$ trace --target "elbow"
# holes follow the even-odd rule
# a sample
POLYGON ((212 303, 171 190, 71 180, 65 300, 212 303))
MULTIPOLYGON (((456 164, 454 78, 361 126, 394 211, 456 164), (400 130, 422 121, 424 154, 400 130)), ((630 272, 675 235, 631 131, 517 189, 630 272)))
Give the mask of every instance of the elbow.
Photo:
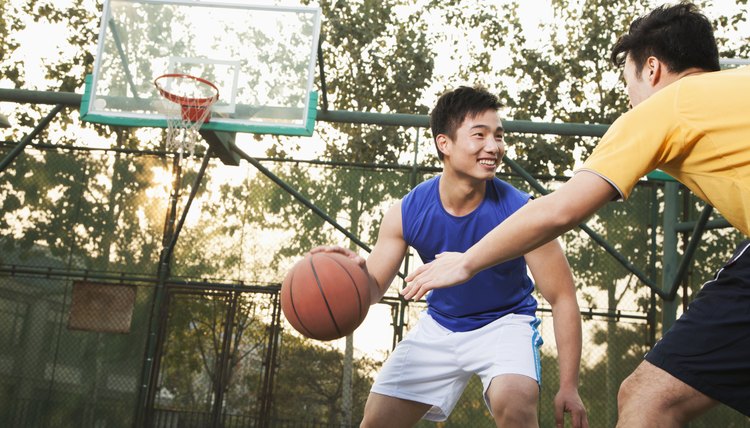
POLYGON ((588 216, 576 209, 575 205, 565 200, 563 203, 551 203, 544 211, 548 218, 547 223, 556 231, 558 235, 566 232, 585 222, 587 217, 588 216))

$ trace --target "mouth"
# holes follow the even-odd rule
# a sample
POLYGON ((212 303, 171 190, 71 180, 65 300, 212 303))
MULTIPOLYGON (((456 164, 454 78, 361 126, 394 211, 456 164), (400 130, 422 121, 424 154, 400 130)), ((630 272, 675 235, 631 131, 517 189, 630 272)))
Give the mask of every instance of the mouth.
POLYGON ((479 159, 479 164, 481 165, 495 167, 497 166, 497 160, 495 159, 479 159))

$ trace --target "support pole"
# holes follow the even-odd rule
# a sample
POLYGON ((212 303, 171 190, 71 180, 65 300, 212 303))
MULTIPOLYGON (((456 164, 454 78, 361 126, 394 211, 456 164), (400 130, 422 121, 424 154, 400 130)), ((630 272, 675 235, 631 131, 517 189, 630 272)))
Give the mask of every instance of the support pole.
MULTIPOLYGON (((209 161, 213 154, 213 150, 209 147, 206 152, 203 161, 194 181, 187 201, 177 225, 172 229, 169 225, 169 220, 165 232, 164 240, 166 244, 161 252, 157 274, 158 280, 155 288, 151 316, 149 323, 149 332, 147 338, 146 349, 136 412, 135 426, 152 426, 153 422, 151 419, 157 384, 158 367, 159 363, 158 358, 163 322, 167 312, 166 284, 171 272, 171 258, 179 236, 194 198, 205 173, 209 161)), ((173 193, 173 206, 174 208, 179 183, 175 183, 173 193)), ((170 218, 174 218, 174 210, 172 208, 170 218)))
MULTIPOLYGON (((665 205, 663 223, 663 257, 662 291, 665 295, 675 280, 678 268, 678 256, 677 252, 678 238, 678 234, 675 228, 678 218, 679 194, 679 184, 675 182, 666 182, 664 190, 665 205)), ((671 300, 664 298, 663 302, 662 319, 662 335, 668 331, 674 323, 676 319, 676 311, 678 303, 675 299, 671 300)))
POLYGON ((58 104, 46 115, 32 131, 32 132, 22 139, 22 141, 17 144, 0 163, 0 172, 4 171, 11 162, 23 151, 25 147, 47 127, 51 121, 65 106, 58 104))

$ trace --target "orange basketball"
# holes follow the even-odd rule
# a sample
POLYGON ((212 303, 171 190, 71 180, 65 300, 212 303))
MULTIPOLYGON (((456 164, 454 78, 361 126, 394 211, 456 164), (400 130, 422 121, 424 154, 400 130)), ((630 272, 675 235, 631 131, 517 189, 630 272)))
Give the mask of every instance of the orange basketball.
POLYGON ((362 323, 369 309, 370 301, 367 275, 363 269, 350 258, 340 253, 321 253, 309 254, 295 264, 287 274, 281 288, 281 305, 283 313, 292 326, 304 336, 319 340, 333 340, 349 335, 362 323))

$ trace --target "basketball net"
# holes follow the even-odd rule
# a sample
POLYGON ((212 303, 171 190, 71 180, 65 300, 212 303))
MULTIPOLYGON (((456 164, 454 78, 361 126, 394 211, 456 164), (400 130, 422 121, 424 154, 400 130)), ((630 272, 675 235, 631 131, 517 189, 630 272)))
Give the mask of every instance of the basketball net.
POLYGON ((203 124, 209 122, 211 115, 211 108, 218 98, 218 89, 210 82, 201 78, 184 74, 165 74, 153 81, 163 98, 159 106, 160 111, 167 118, 166 149, 179 152, 180 162, 186 153, 193 157, 196 144, 202 140, 199 130, 203 124))

